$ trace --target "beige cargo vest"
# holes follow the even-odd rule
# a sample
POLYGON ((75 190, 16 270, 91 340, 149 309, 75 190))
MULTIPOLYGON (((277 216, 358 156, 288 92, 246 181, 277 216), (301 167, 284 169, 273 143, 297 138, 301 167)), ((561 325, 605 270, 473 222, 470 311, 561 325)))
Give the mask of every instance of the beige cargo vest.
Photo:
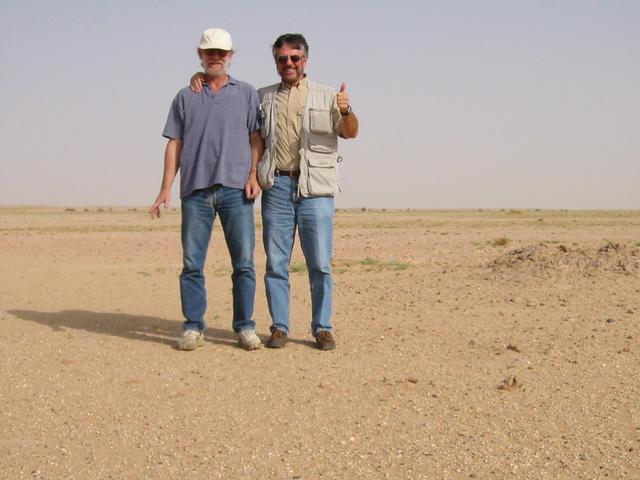
MULTIPOLYGON (((298 183, 299 192, 303 197, 324 196, 332 196, 338 192, 338 165, 342 159, 337 150, 338 140, 331 114, 331 110, 335 102, 335 89, 309 81, 309 91, 303 114, 300 148, 300 175, 298 183)), ((266 190, 273 186, 276 166, 276 103, 275 98, 280 82, 258 90, 262 120, 261 133, 265 143, 265 151, 258 165, 258 180, 262 188, 266 190)))

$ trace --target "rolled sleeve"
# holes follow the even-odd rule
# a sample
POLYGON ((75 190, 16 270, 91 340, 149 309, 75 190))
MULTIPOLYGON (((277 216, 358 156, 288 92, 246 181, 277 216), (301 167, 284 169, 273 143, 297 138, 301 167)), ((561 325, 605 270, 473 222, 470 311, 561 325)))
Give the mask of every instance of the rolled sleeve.
POLYGON ((179 94, 177 95, 172 102, 162 136, 171 139, 182 139, 184 131, 184 106, 179 94))

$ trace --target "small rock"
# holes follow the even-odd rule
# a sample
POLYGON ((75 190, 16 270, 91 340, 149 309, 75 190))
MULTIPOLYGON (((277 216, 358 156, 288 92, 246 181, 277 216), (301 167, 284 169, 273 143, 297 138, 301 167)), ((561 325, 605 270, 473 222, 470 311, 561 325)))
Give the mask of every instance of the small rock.
POLYGON ((518 382, 515 376, 510 376, 505 378, 502 382, 502 383, 497 386, 497 389, 510 391, 521 386, 518 382))
POLYGON ((617 251, 620 246, 618 243, 608 242, 607 244, 601 247, 598 251, 600 253, 608 253, 610 249, 611 250, 617 251))
POLYGON ((508 344, 510 345, 507 345, 506 349, 509 350, 520 353, 521 352, 519 348, 516 346, 512 344, 508 344))

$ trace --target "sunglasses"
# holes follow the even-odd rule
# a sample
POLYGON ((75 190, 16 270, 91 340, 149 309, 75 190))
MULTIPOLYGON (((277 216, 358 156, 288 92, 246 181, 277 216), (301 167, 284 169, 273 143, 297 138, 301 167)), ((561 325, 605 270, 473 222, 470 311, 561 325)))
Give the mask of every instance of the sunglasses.
POLYGON ((216 55, 222 57, 223 57, 227 56, 230 52, 225 50, 217 49, 204 49, 200 51, 206 55, 211 55, 209 56, 216 55))
POLYGON ((290 59, 292 63, 297 64, 303 57, 299 55, 293 55, 287 56, 289 55, 282 55, 284 56, 280 56, 276 57, 276 61, 280 64, 282 65, 287 64, 288 60, 290 59))

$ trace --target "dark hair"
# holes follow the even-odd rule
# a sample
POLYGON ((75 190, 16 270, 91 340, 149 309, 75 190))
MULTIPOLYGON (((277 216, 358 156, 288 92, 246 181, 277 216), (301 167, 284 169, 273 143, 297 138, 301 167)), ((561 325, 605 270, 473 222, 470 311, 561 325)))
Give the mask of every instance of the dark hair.
POLYGON ((275 50, 282 47, 285 44, 295 48, 303 51, 305 56, 308 57, 309 51, 308 43, 303 35, 298 33, 288 33, 281 35, 277 38, 272 47, 272 51, 275 57, 275 50))

